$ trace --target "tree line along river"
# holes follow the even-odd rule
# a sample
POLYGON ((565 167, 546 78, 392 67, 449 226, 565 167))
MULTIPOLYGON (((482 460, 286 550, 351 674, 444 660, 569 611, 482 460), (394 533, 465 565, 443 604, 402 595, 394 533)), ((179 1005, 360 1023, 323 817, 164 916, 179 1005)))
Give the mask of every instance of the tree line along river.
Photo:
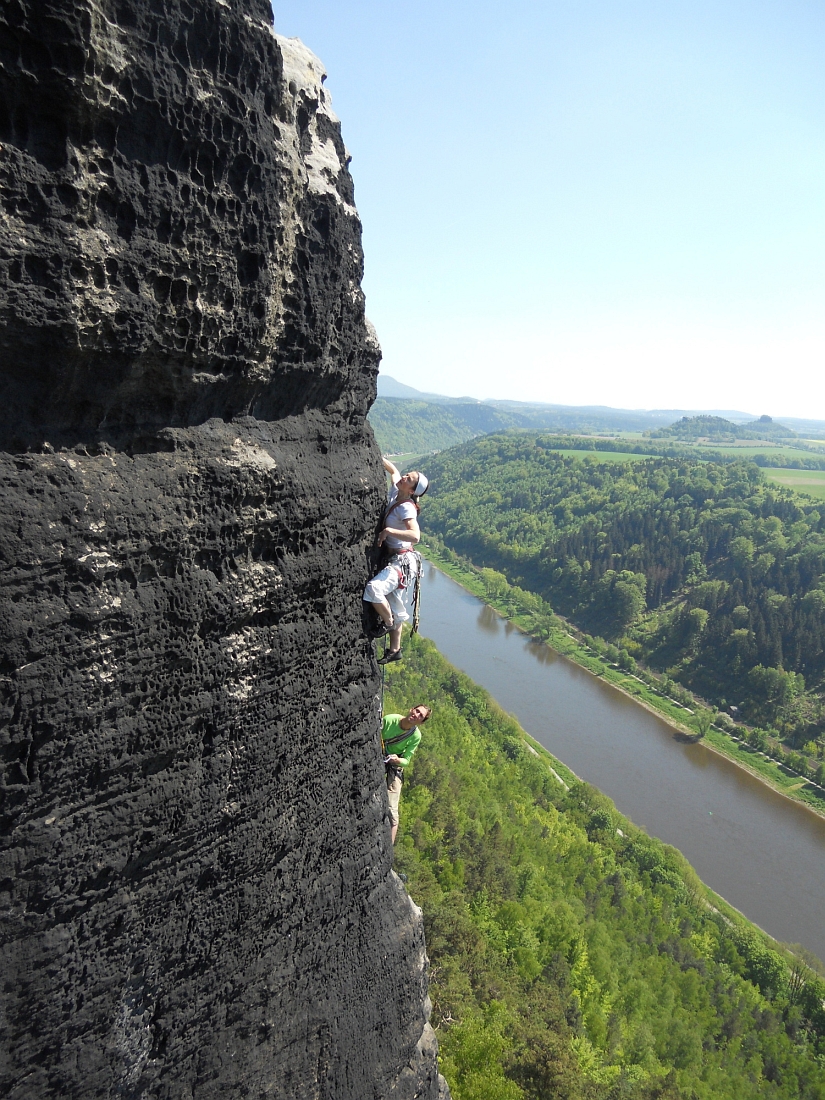
POLYGON ((680 849, 708 885, 777 939, 803 945, 825 960, 825 818, 786 798, 728 760, 695 743, 630 698, 542 644, 534 642, 429 563, 423 563, 421 633, 432 640, 448 660, 489 691, 501 706, 516 717, 524 729, 581 777, 611 797, 619 810, 652 834, 680 849))

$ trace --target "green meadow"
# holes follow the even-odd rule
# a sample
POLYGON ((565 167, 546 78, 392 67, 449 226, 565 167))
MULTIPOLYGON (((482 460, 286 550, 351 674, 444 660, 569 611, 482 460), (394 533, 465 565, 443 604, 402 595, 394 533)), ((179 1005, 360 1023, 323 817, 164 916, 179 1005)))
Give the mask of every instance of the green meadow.
POLYGON ((585 459, 599 463, 606 462, 631 462, 642 461, 654 456, 647 454, 642 454, 614 451, 578 449, 568 448, 547 448, 555 453, 580 460, 585 459))
POLYGON ((780 461, 785 461, 795 457, 799 458, 799 449, 791 448, 786 445, 778 446, 770 442, 757 442, 746 445, 710 443, 700 443, 692 444, 700 451, 712 451, 744 458, 752 458, 757 455, 766 454, 775 454, 780 461))
POLYGON ((825 500, 825 471, 766 468, 763 472, 768 480, 776 484, 803 492, 818 499, 825 500))

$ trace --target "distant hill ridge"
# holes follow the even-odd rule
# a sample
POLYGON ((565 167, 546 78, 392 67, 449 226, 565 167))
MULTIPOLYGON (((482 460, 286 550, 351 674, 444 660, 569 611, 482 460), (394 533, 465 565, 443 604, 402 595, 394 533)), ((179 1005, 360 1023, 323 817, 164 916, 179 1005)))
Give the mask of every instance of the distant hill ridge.
MULTIPOLYGON (((734 410, 711 410, 698 413, 684 410, 639 410, 617 409, 606 406, 571 406, 503 400, 480 401, 471 397, 454 398, 420 391, 381 373, 378 379, 378 396, 368 416, 381 449, 388 453, 423 452, 442 450, 484 434, 508 430, 531 429, 576 434, 581 433, 646 432, 657 438, 661 432, 670 438, 690 440, 707 437, 719 442, 750 438, 768 440, 793 439, 796 432, 765 417, 757 421, 752 414, 734 410)), ((825 436, 825 421, 793 421, 801 433, 825 436)))
MULTIPOLYGON (((622 409, 601 405, 575 406, 551 403, 493 399, 481 400, 470 396, 454 397, 422 391, 399 381, 391 376, 381 373, 378 377, 378 398, 396 398, 440 404, 464 404, 483 405, 500 410, 512 411, 534 416, 551 412, 561 417, 589 415, 595 418, 622 421, 622 427, 614 430, 629 430, 623 422, 630 419, 642 427, 649 428, 654 425, 669 425, 681 416, 697 415, 697 410, 675 409, 622 409)), ((754 419, 754 415, 743 411, 714 409, 710 410, 701 410, 699 414, 729 418, 737 422, 745 422, 754 419)), ((818 422, 825 431, 825 421, 818 422)))

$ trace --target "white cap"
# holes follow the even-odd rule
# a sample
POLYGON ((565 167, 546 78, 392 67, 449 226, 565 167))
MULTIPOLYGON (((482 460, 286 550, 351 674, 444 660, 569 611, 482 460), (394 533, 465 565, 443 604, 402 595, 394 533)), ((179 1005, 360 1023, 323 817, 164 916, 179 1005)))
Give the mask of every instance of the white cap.
POLYGON ((427 490, 429 482, 426 476, 420 473, 416 487, 413 493, 414 496, 419 496, 424 494, 427 490))

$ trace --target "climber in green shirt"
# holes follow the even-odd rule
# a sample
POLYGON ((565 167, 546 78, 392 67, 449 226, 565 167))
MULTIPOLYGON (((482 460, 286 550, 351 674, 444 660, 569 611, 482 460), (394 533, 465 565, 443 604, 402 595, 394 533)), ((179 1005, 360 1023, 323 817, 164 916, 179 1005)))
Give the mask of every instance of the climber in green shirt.
POLYGON ((411 707, 406 717, 400 714, 388 714, 382 718, 382 746, 387 777, 388 796, 392 830, 392 843, 395 843, 399 822, 399 805, 403 776, 403 770, 409 763, 421 740, 421 733, 419 728, 431 716, 431 709, 423 704, 411 707))

